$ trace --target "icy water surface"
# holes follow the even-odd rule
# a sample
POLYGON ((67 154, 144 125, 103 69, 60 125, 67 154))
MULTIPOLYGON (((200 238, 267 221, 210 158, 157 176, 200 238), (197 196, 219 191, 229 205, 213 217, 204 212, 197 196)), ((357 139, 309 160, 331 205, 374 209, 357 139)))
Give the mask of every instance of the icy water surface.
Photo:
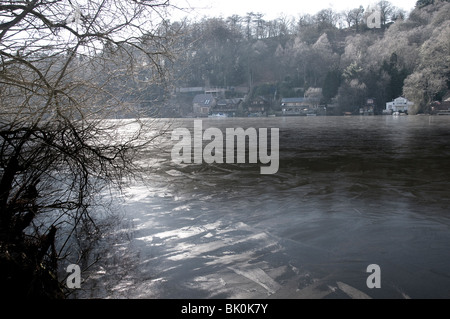
MULTIPOLYGON (((104 297, 153 298, 450 298, 450 216, 449 206, 450 172, 450 117, 409 116, 405 117, 375 117, 307 117, 248 119, 203 119, 203 128, 214 127, 221 129, 259 127, 280 129, 280 168, 276 175, 260 175, 260 164, 174 165, 170 160, 171 143, 147 154, 142 163, 153 163, 156 172, 147 178, 149 186, 136 185, 131 188, 123 207, 126 225, 131 227, 129 240, 116 247, 133 253, 123 277, 104 297), (370 274, 365 271, 372 263, 381 267, 381 289, 368 289, 366 282, 370 274)), ((194 119, 174 120, 173 126, 192 128, 194 119)), ((120 270, 122 261, 119 257, 115 262, 120 270)))

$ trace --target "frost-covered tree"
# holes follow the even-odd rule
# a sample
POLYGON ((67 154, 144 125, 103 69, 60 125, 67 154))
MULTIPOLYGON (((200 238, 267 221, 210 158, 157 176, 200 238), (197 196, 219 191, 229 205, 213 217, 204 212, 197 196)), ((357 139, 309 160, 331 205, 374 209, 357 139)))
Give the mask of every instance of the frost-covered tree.
MULTIPOLYGON (((439 100, 449 90, 450 80, 450 21, 446 20, 433 30, 431 37, 420 46, 419 53, 419 62, 415 69, 414 73, 409 76, 405 81, 404 92, 405 96, 415 102, 417 112, 424 111, 428 111, 429 104, 434 100, 439 100)), ((450 4, 448 4, 441 10, 450 11, 450 4)))

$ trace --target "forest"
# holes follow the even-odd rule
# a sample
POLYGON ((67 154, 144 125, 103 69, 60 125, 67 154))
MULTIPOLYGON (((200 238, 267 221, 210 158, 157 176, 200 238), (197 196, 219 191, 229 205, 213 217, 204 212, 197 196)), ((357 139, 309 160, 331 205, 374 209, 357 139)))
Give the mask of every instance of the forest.
MULTIPOLYGON (((271 101, 274 109, 279 107, 280 98, 303 97, 312 88, 322 88, 321 105, 336 105, 340 112, 355 112, 370 98, 376 101, 376 114, 381 114, 386 103, 402 95, 415 103, 412 114, 429 112, 432 101, 440 101, 447 95, 450 85, 450 1, 419 0, 412 12, 406 12, 394 6, 388 1, 381 1, 377 4, 381 17, 379 28, 369 28, 366 22, 372 11, 361 6, 345 12, 336 12, 331 9, 324 9, 314 15, 300 15, 296 18, 281 17, 267 22, 262 14, 250 12, 245 16, 234 15, 228 18, 206 17, 198 21, 170 22, 167 29, 178 34, 174 49, 176 57, 171 65, 174 87, 220 87, 225 88, 248 87, 247 101, 256 96, 262 96, 271 101)), ((192 100, 178 96, 173 105, 192 107, 192 100)), ((237 93, 229 92, 229 97, 242 97, 237 93)))

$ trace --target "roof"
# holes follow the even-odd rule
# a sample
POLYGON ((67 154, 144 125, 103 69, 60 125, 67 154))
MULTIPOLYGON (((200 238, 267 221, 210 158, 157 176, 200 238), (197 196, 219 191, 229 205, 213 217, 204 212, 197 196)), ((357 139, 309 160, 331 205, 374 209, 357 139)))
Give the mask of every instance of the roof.
POLYGON ((206 106, 208 106, 212 104, 212 103, 215 99, 213 95, 211 94, 199 94, 194 97, 193 103, 198 104, 202 104, 206 106))
POLYGON ((387 102, 386 105, 414 105, 414 103, 403 97, 398 97, 391 102, 387 102))
POLYGON ((409 102, 410 101, 406 98, 402 96, 399 97, 393 100, 393 102, 400 101, 405 101, 409 102))
POLYGON ((257 99, 265 101, 267 101, 267 98, 266 98, 262 96, 257 96, 253 98, 253 100, 257 100, 257 99))
POLYGON ((283 98, 281 101, 281 103, 301 103, 307 101, 307 99, 305 98, 283 98))
POLYGON ((218 101, 217 105, 221 106, 222 105, 237 105, 243 100, 240 98, 234 98, 232 99, 223 99, 218 101))

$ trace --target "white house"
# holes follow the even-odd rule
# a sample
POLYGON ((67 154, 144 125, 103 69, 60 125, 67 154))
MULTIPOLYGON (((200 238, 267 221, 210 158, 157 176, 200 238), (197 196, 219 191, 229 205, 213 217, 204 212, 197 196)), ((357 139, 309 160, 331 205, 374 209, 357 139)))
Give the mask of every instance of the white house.
POLYGON ((397 112, 407 113, 408 112, 410 107, 414 105, 414 103, 409 101, 405 98, 404 97, 400 97, 391 102, 386 103, 386 112, 391 114, 397 112))

